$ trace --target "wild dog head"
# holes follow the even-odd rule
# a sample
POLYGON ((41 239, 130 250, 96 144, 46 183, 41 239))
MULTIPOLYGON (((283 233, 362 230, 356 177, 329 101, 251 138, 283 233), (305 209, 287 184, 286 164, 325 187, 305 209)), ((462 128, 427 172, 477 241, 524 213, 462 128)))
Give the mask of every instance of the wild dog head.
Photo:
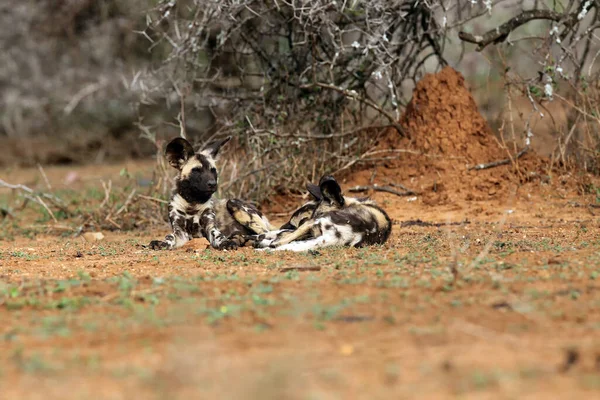
POLYGON ((333 176, 323 176, 320 181, 318 186, 313 184, 307 185, 307 189, 311 195, 315 200, 310 217, 312 218, 330 211, 339 210, 344 208, 349 205, 354 204, 362 199, 349 198, 344 196, 340 186, 333 176))
POLYGON ((201 151, 195 152, 192 146, 186 139, 180 138, 173 139, 166 147, 166 157, 170 165, 177 169, 179 173, 176 179, 176 193, 189 203, 194 204, 207 202, 217 190, 218 186, 218 178, 215 160, 221 147, 229 141, 231 137, 226 138, 208 143, 201 151))
POLYGON ((344 208, 347 202, 346 198, 343 196, 341 188, 337 181, 331 176, 323 176, 319 183, 318 189, 320 193, 320 200, 318 205, 315 210, 315 214, 321 214, 330 211, 344 208))
POLYGON ((279 229, 283 229, 292 230, 296 229, 305 222, 317 216, 329 211, 343 208, 347 202, 337 181, 331 176, 324 176, 320 181, 319 186, 311 183, 307 184, 306 188, 312 199, 304 204, 293 213, 289 221, 279 229))

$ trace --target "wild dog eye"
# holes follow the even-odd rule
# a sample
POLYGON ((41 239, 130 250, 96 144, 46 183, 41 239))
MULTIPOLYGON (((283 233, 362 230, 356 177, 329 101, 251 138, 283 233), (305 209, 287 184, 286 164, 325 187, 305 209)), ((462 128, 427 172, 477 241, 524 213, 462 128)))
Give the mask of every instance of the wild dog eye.
POLYGON ((213 167, 210 169, 211 173, 215 173, 216 175, 217 171, 215 167, 213 167))

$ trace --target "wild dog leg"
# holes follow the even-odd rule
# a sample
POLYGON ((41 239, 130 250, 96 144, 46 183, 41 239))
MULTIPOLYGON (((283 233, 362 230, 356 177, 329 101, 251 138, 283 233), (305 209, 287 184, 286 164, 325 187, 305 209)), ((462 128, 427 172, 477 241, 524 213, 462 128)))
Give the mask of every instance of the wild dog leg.
POLYGON ((166 235, 164 241, 155 240, 151 241, 149 247, 154 250, 169 250, 180 247, 189 241, 189 236, 180 225, 180 219, 176 219, 172 221, 172 225, 173 233, 166 235))
POLYGON ((294 231, 291 229, 278 229, 280 230, 275 230, 267 232, 263 234, 255 235, 251 235, 247 236, 246 241, 254 245, 255 248, 266 248, 270 246, 272 242, 285 235, 292 233, 294 231))
POLYGON ((291 241, 289 236, 286 238, 288 243, 280 243, 273 249, 277 250, 304 251, 326 247, 335 246, 355 246, 362 241, 363 234, 359 232, 355 232, 350 225, 337 225, 328 217, 316 219, 312 225, 312 230, 314 238, 307 240, 291 241))
POLYGON ((316 225, 314 221, 307 221, 295 230, 293 231, 285 231, 270 243, 268 247, 276 247, 280 246, 285 245, 295 240, 301 239, 305 236, 310 234, 312 230, 316 225))
POLYGON ((333 246, 348 246, 352 247, 357 245, 362 239, 362 235, 354 233, 351 227, 347 226, 335 226, 327 221, 318 220, 315 224, 321 233, 313 239, 300 241, 290 242, 287 244, 276 247, 272 250, 277 250, 304 251, 333 246))
POLYGON ((208 240, 211 246, 216 249, 222 250, 235 249, 237 248, 237 244, 233 241, 224 236, 219 230, 216 225, 215 220, 215 215, 214 210, 211 208, 203 212, 200 218, 200 225, 202 228, 204 233, 204 237, 208 240))
POLYGON ((299 252, 311 250, 319 248, 331 246, 335 245, 334 243, 330 243, 323 235, 319 237, 314 239, 294 242, 281 246, 273 248, 263 249, 261 250, 284 251, 286 250, 299 252))

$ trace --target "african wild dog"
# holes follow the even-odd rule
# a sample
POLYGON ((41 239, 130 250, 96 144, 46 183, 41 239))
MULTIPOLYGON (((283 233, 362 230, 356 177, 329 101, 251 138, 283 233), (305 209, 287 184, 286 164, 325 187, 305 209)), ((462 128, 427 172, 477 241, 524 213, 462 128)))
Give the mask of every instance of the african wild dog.
POLYGON ((310 184, 306 187, 315 200, 305 204, 293 213, 291 220, 279 230, 266 233, 258 236, 256 246, 278 250, 302 251, 331 246, 349 246, 360 247, 385 243, 391 232, 391 221, 386 212, 369 199, 362 199, 343 196, 340 186, 332 176, 324 176, 321 180, 319 186, 310 184))
POLYGON ((173 232, 165 237, 164 241, 155 240, 150 243, 151 249, 173 249, 181 246, 192 238, 205 237, 214 249, 234 249, 244 244, 249 236, 264 233, 274 229, 266 218, 253 206, 238 199, 224 200, 216 200, 212 198, 218 187, 218 179, 215 159, 221 147, 230 140, 230 136, 225 139, 209 143, 200 152, 195 152, 191 144, 183 138, 175 138, 166 146, 166 157, 170 165, 179 170, 175 180, 175 188, 169 206, 169 219, 173 232))
POLYGON ((314 211, 318 205, 321 199, 321 194, 319 186, 309 183, 306 188, 312 199, 304 204, 300 207, 294 211, 288 222, 281 226, 279 230, 294 230, 296 229, 310 219, 313 215, 314 211))

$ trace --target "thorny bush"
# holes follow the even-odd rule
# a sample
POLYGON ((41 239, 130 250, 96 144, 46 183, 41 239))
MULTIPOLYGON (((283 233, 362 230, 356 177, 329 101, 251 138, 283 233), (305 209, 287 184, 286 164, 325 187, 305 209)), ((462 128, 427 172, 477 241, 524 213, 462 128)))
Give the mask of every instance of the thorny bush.
MULTIPOLYGON (((472 42, 479 51, 495 48, 508 52, 513 45, 520 46, 535 60, 535 68, 504 68, 508 96, 516 91, 531 101, 532 108, 520 140, 529 146, 533 134, 528 120, 534 115, 542 115, 543 102, 552 101, 560 80, 579 91, 582 80, 594 80, 593 51, 598 45, 593 33, 599 27, 596 1, 555 1, 548 5, 544 2, 475 0, 450 1, 326 0, 226 0, 220 1, 204 0, 186 1, 162 0, 148 14, 148 27, 143 33, 152 43, 150 48, 162 48, 164 61, 148 75, 142 103, 162 92, 169 102, 181 101, 180 125, 185 136, 185 106, 210 112, 214 118, 206 135, 191 139, 208 140, 209 136, 234 134, 239 145, 224 158, 229 180, 223 187, 225 192, 261 201, 273 189, 284 188, 294 191, 326 172, 331 173, 357 163, 374 161, 367 153, 380 133, 392 127, 403 133, 397 122, 414 84, 424 73, 448 64, 458 65, 466 50, 473 50, 472 42), (518 28, 526 24, 536 24, 535 35, 522 38, 518 28), (495 12, 512 16, 501 25, 491 19, 495 12), (475 32, 492 20, 489 31, 475 32)), ((143 127, 147 137, 154 138, 153 127, 143 127)), ((564 151, 564 139, 558 146, 564 151)), ((586 119, 589 113, 578 112, 586 119)))
MULTIPOLYGON (((379 134, 392 127, 401 128, 398 124, 400 108, 407 97, 402 95, 402 84, 419 79, 428 59, 443 63, 442 50, 444 42, 440 27, 426 3, 410 1, 298 1, 291 3, 280 1, 162 1, 149 15, 148 37, 156 47, 162 42, 169 43, 171 48, 160 68, 153 75, 160 84, 151 89, 177 93, 175 99, 185 98, 199 110, 211 110, 217 118, 209 133, 216 135, 234 134, 239 147, 222 159, 227 165, 229 181, 222 189, 248 199, 260 200, 279 188, 298 190, 308 181, 315 181, 325 172, 332 173, 357 162, 365 162, 367 152, 379 134)), ((179 122, 184 124, 184 109, 179 122)), ((152 139, 152 133, 147 128, 146 133, 152 139)))
MULTIPOLYGON (((506 100, 517 96, 530 102, 530 109, 517 109, 525 128, 505 140, 526 147, 537 139, 531 120, 548 117, 547 103, 559 101, 568 111, 566 127, 555 127, 556 146, 554 159, 566 165, 572 155, 589 170, 600 171, 600 104, 597 61, 600 49, 597 31, 600 27, 599 0, 569 0, 545 2, 525 0, 172 0, 126 0, 96 8, 96 2, 61 1, 67 20, 52 35, 33 35, 28 27, 40 24, 19 22, 16 36, 28 44, 20 47, 0 41, 9 51, 9 63, 0 69, 0 80, 28 85, 6 92, 0 103, 7 107, 1 119, 5 134, 17 135, 28 130, 14 123, 26 115, 48 129, 41 107, 50 104, 64 114, 83 107, 94 111, 109 103, 120 113, 127 108, 114 104, 120 82, 129 96, 136 96, 142 134, 153 141, 160 155, 165 137, 165 126, 154 121, 165 119, 166 111, 178 108, 180 133, 197 142, 231 134, 235 137, 221 162, 221 192, 259 202, 280 189, 299 193, 307 181, 315 182, 321 175, 399 155, 370 151, 379 135, 394 129, 405 135, 397 122, 415 84, 423 75, 448 64, 464 71, 472 81, 477 74, 502 78, 506 100), (95 79, 104 76, 92 67, 99 45, 75 46, 89 51, 90 64, 76 57, 62 57, 49 64, 43 56, 52 53, 63 36, 81 41, 107 37, 98 24, 114 33, 122 32, 110 28, 111 18, 138 13, 146 3, 146 28, 130 28, 148 41, 150 53, 143 56, 145 69, 113 55, 98 58, 119 66, 106 78, 110 91, 74 67, 74 61, 95 79), (56 82, 41 73, 32 81, 23 65, 45 65, 35 70, 55 73, 56 82), (65 79, 73 83, 71 75, 81 76, 84 83, 63 93, 65 79), (41 93, 35 96, 37 88, 45 88, 57 98, 41 93), (125 68, 139 70, 129 75, 118 72, 125 68), (41 79, 53 84, 30 86, 41 79), (30 62, 21 49, 26 49, 35 60, 30 62), (49 36, 52 51, 46 49, 45 36, 49 36), (58 61, 68 63, 55 69, 58 61)), ((125 219, 140 201, 164 209, 170 170, 161 157, 151 189, 121 193, 121 206, 103 201, 100 215, 90 218, 98 228, 105 224, 128 229, 125 219)), ((1 7, 27 22, 31 12, 56 11, 45 1, 38 8, 1 7)), ((25 191, 22 195, 37 199, 40 206, 68 215, 62 204, 46 201, 46 197, 25 191)), ((120 43, 125 57, 138 48, 138 41, 112 35, 110 43, 120 43)), ((11 215, 11 209, 1 210, 3 215, 11 215)))

